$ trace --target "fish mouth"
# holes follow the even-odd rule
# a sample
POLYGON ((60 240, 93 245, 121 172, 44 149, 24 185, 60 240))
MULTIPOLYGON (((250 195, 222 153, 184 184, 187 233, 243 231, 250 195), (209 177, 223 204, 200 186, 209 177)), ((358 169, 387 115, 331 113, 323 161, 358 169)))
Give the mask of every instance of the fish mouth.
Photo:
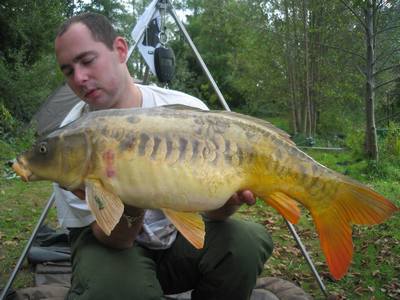
POLYGON ((27 168, 26 169, 25 164, 23 160, 22 159, 18 159, 13 163, 12 167, 13 169, 16 173, 18 175, 23 179, 21 180, 28 182, 32 176, 33 175, 31 171, 27 168))

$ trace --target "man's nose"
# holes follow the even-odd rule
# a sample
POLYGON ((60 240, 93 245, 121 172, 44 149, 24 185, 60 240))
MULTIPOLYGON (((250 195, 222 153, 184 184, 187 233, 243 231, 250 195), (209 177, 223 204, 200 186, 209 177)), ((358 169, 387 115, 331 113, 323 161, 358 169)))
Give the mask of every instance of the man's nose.
POLYGON ((85 68, 76 67, 74 71, 74 80, 75 84, 80 85, 84 84, 88 79, 88 75, 87 70, 83 69, 85 68))

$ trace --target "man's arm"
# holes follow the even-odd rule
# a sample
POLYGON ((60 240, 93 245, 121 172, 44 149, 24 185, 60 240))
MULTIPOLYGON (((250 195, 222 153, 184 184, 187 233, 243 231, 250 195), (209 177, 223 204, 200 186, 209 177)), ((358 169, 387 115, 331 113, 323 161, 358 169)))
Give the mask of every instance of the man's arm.
POLYGON ((145 210, 125 205, 124 215, 121 218, 108 237, 104 232, 99 226, 96 221, 91 224, 92 231, 97 240, 103 244, 109 247, 119 249, 126 249, 132 247, 137 236, 140 232, 142 228, 144 213, 145 210))
POLYGON ((226 219, 236 212, 242 204, 252 205, 256 202, 255 198, 253 194, 250 190, 244 190, 236 193, 221 207, 215 210, 206 212, 205 214, 208 219, 222 221, 226 219))
MULTIPOLYGON (((113 230, 109 236, 105 234, 103 230, 100 228, 96 221, 91 224, 91 228, 94 235, 99 242, 109 247, 119 249, 126 249, 132 247, 135 240, 137 236, 140 232, 142 228, 144 213, 144 209, 136 208, 131 206, 125 205, 124 214, 113 230)), ((72 192, 83 201, 85 198, 85 191, 79 189, 72 192)))

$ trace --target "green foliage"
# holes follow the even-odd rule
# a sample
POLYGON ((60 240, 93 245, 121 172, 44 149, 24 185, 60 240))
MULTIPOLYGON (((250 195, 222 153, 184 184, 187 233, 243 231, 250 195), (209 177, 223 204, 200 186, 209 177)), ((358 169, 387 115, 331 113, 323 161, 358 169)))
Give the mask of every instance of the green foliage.
POLYGON ((30 127, 25 127, 20 121, 13 117, 3 104, 0 103, 0 163, 4 160, 12 159, 19 153, 25 150, 30 146, 31 146, 34 140, 35 129, 30 127))
POLYGON ((398 123, 390 122, 388 127, 384 138, 381 144, 381 155, 387 160, 394 162, 400 162, 400 126, 398 123))
MULTIPOLYGON (((64 14, 70 9, 70 1, 64 1, 38 0, 28 1, 7 0, 2 2, 0 12, 0 25, 2 29, 0 35, 0 102, 4 109, 8 111, 15 122, 28 122, 41 104, 51 92, 61 81, 54 58, 53 47, 55 33, 59 25, 64 18, 64 14)), ((2 128, 3 135, 7 133, 13 134, 11 123, 2 128)))
POLYGON ((9 62, 13 62, 13 56, 15 52, 19 52, 19 59, 24 63, 31 64, 40 59, 42 55, 45 55, 51 52, 53 47, 53 42, 57 28, 63 18, 63 12, 67 10, 68 6, 68 1, 36 0, 28 1, 10 0, 6 0, 1 2, 0 17, 0 26, 1 30, 0 37, 0 51, 9 62))
POLYGON ((364 149, 363 147, 364 143, 365 131, 361 129, 350 127, 350 130, 347 131, 345 139, 345 143, 346 147, 350 149, 354 158, 358 158, 363 157, 364 153, 364 149))
POLYGON ((400 125, 395 123, 391 122, 388 127, 383 137, 379 141, 379 146, 380 152, 378 161, 374 160, 369 160, 365 170, 368 177, 374 179, 390 179, 400 180, 400 125))
MULTIPOLYGON (((390 178, 400 180, 400 125, 396 123, 391 122, 384 134, 379 140, 378 144, 380 153, 378 161, 374 160, 366 160, 364 165, 360 170, 367 178, 376 180, 377 179, 386 179, 390 178)), ((364 130, 358 129, 354 129, 347 132, 345 140, 345 145, 351 152, 353 159, 358 160, 365 158, 363 149, 364 145, 364 137, 365 133, 364 130)))
POLYGON ((0 137, 0 164, 4 162, 15 158, 19 154, 27 149, 32 146, 35 140, 35 132, 34 128, 28 127, 30 128, 25 128, 19 127, 16 131, 18 134, 12 137, 8 135, 5 137, 0 137))
POLYGON ((17 52, 13 54, 13 63, 6 64, 0 60, 0 65, 3 64, 2 68, 4 72, 1 77, 5 79, 0 82, 0 88, 3 92, 0 96, 0 101, 16 119, 25 122, 29 122, 34 114, 38 109, 40 105, 55 88, 61 83, 62 79, 55 62, 55 59, 53 55, 42 56, 38 61, 33 64, 28 64, 23 62, 23 52, 17 52))
POLYGON ((0 103, 0 138, 3 139, 7 139, 7 137, 16 135, 18 127, 18 121, 14 118, 12 116, 8 110, 6 108, 3 103, 0 103))
POLYGON ((385 159, 383 160, 376 161, 372 160, 368 161, 368 164, 365 170, 368 177, 368 178, 376 180, 380 179, 384 180, 391 179, 396 180, 400 180, 400 164, 397 162, 392 162, 385 159))

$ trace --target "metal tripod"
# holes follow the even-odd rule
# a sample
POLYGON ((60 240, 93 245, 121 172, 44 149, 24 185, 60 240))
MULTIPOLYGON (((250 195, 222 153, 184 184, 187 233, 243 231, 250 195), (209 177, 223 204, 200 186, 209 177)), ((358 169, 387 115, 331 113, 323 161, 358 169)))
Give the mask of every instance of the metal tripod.
MULTIPOLYGON (((153 10, 150 14, 149 23, 155 14, 157 9, 163 9, 168 11, 175 21, 195 55, 198 61, 216 93, 224 110, 231 111, 216 83, 193 42, 190 37, 184 26, 178 17, 172 5, 169 0, 154 0, 150 5, 153 10)), ((38 232, 40 227, 43 223, 54 201, 54 194, 52 194, 47 203, 32 234, 25 247, 11 275, 0 296, 0 300, 4 300, 10 287, 11 287, 14 280, 38 232)), ((305 247, 297 233, 294 226, 289 221, 285 220, 288 228, 300 249, 316 280, 324 296, 327 297, 328 293, 325 286, 314 265, 305 247)), ((145 33, 146 27, 138 31, 138 34, 135 39, 135 43, 130 47, 128 57, 130 56, 138 44, 138 42, 145 33)))

